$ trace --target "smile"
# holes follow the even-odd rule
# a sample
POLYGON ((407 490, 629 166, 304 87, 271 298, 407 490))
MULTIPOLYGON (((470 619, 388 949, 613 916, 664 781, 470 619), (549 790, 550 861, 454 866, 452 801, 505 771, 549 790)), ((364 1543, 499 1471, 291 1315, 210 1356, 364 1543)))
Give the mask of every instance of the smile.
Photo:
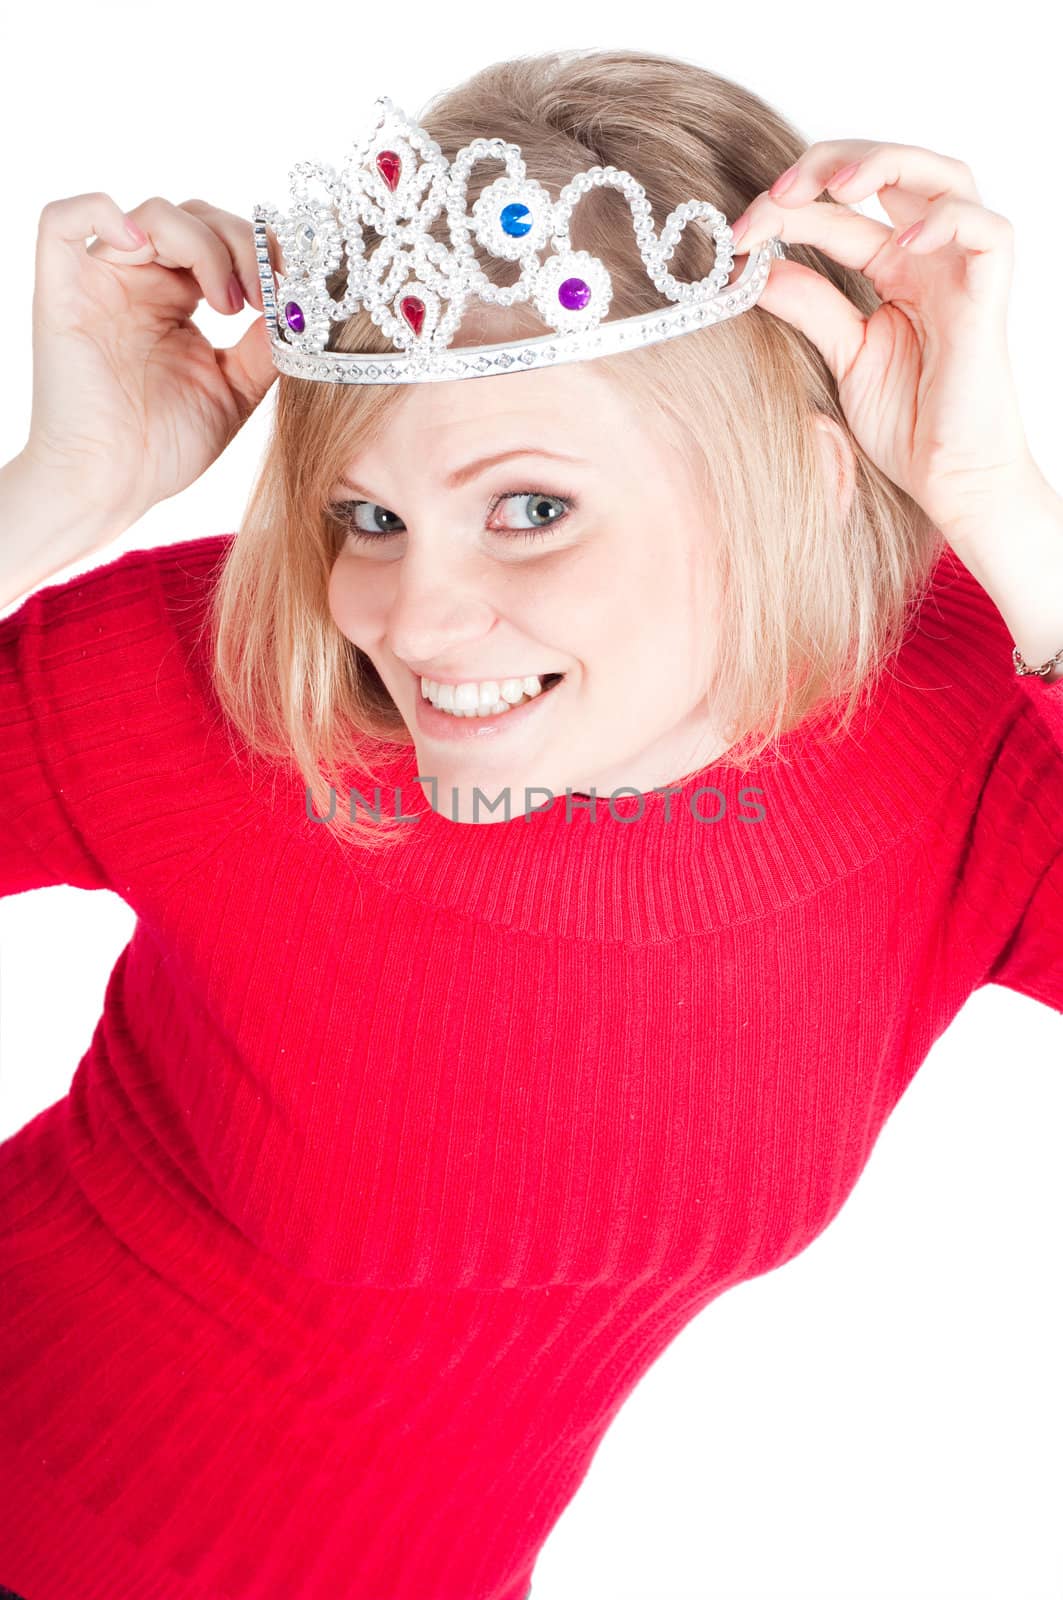
POLYGON ((556 686, 564 675, 555 672, 540 676, 532 675, 495 680, 473 681, 456 684, 440 684, 422 677, 420 681, 421 695, 438 711, 455 718, 479 719, 504 715, 556 686))

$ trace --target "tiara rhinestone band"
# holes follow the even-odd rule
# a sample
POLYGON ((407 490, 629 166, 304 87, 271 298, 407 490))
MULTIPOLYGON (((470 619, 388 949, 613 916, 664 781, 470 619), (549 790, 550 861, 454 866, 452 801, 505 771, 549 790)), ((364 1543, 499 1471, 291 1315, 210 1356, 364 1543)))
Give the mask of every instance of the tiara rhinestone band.
POLYGON ((589 359, 658 342, 740 314, 758 300, 774 258, 786 255, 781 240, 771 239, 752 252, 738 280, 725 288, 733 265, 733 236, 725 215, 706 200, 689 200, 672 211, 658 236, 644 189, 628 172, 598 165, 574 176, 556 199, 527 173, 519 146, 497 139, 475 138, 448 163, 439 145, 385 95, 375 100, 370 131, 351 153, 341 173, 318 161, 299 162, 290 172, 290 209, 284 214, 266 203, 252 207, 256 254, 272 360, 281 373, 317 381, 364 384, 450 381, 589 359), (619 188, 630 205, 637 245, 650 278, 671 306, 606 323, 613 285, 604 262, 571 246, 568 223, 582 195, 601 184, 619 188), (451 349, 450 343, 471 299, 506 307, 529 300, 551 332, 535 338, 451 349), (678 281, 666 268, 687 225, 695 219, 706 224, 715 241, 716 263, 707 277, 692 283, 678 281), (394 356, 327 351, 331 326, 364 308, 399 352, 394 356), (490 283, 477 259, 471 236, 492 256, 519 262, 518 280, 504 288, 490 283), (469 171, 481 160, 503 161, 506 172, 485 187, 468 214, 469 171), (330 295, 326 281, 346 260, 348 281, 341 300, 330 295), (435 240, 428 230, 445 209, 451 245, 435 240), (272 228, 283 257, 283 271, 274 274, 266 226, 272 228), (368 253, 363 228, 373 229, 380 239, 368 253))

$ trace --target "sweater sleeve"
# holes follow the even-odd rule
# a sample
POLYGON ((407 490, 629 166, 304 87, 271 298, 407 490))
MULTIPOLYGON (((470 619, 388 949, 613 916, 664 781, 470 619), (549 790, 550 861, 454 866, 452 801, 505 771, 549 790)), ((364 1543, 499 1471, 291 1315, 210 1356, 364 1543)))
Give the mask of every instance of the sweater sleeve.
POLYGON ((1063 1013, 1063 678, 1047 683, 1034 677, 1021 678, 1019 712, 1008 731, 998 759, 997 803, 993 819, 991 874, 996 885, 994 910, 998 915, 995 951, 981 984, 994 983, 1027 995, 1063 1013))
POLYGON ((129 887, 123 869, 123 839, 134 822, 146 775, 159 764, 158 750, 171 712, 163 698, 168 662, 175 658, 167 595, 168 573, 198 562, 190 549, 214 554, 218 538, 126 552, 107 564, 37 590, 0 621, 0 896, 56 885, 110 890, 127 899, 129 887))

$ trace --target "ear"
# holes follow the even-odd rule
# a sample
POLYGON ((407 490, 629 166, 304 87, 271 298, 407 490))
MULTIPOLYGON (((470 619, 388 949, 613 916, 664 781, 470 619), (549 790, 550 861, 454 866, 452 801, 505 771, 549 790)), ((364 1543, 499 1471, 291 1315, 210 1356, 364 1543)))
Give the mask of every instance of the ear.
POLYGON ((844 522, 849 512, 855 487, 855 460, 851 446, 842 428, 826 414, 816 411, 813 417, 816 441, 819 448, 825 481, 836 493, 839 521, 844 522))

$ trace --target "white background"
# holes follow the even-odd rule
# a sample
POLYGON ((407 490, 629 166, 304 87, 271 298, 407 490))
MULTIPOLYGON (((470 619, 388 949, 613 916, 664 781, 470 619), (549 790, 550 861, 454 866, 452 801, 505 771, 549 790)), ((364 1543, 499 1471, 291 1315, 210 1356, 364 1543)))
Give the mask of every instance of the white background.
MULTIPOLYGON (((996 987, 974 995, 931 1053, 882 1134, 856 1190, 827 1232, 786 1268, 734 1289, 688 1326, 629 1398, 599 1449, 587 1478, 548 1540, 534 1575, 534 1600, 908 1600, 1059 1600, 1063 1595, 1063 1387, 1059 1381, 1063 1086, 1063 1016, 996 987)), ((0 460, 18 452, 28 427, 31 373, 29 320, 37 214, 48 199, 103 188, 128 210, 150 195, 204 198, 246 216, 258 199, 284 203, 289 165, 302 158, 338 161, 379 92, 416 115, 429 95, 502 56, 560 47, 631 47, 681 55, 743 83, 787 114, 809 140, 855 136, 922 145, 969 162, 986 206, 1011 218, 1017 234, 1009 339, 1032 452, 1052 484, 1063 490, 1058 293, 1052 284, 1061 252, 1059 66, 1037 8, 730 6, 678 11, 589 0, 570 5, 438 7, 422 24, 406 6, 53 4, 5 22, 0 130, 4 159, 5 379, 0 397, 0 460)), ((0 904, 0 1139, 65 1093, 98 1015, 107 975, 134 926, 130 908, 110 893, 50 887, 0 904)), ((133 549, 236 528, 267 429, 263 406, 219 462, 178 498, 159 506, 84 568, 133 549)), ((253 313, 230 319, 203 307, 199 324, 220 343, 231 343, 253 313)))

